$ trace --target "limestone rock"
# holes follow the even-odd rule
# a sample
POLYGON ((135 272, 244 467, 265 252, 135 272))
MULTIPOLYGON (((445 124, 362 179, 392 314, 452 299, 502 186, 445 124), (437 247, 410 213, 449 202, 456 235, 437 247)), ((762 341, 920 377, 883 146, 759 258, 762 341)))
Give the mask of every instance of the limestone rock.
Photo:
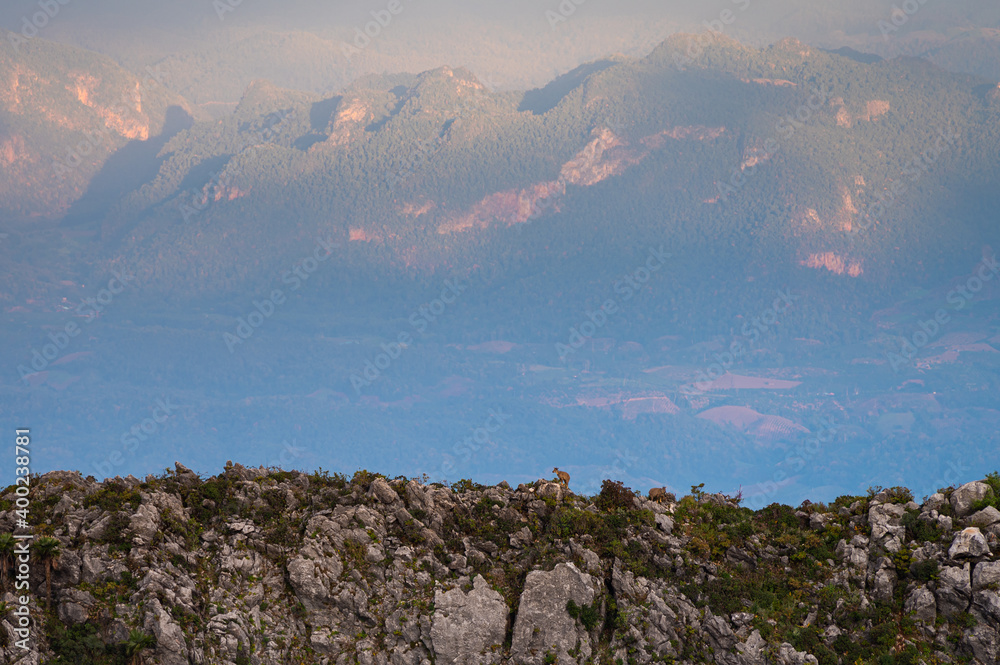
POLYGON ((990 590, 982 590, 976 591, 973 597, 972 608, 972 612, 977 615, 981 622, 985 622, 995 629, 1000 630, 1000 592, 994 589, 990 590))
POLYGON ((71 589, 64 593, 64 600, 58 605, 58 615, 61 621, 70 624, 78 624, 87 621, 89 613, 89 609, 94 605, 95 600, 91 594, 81 590, 71 589))
POLYGON ((872 591, 873 597, 884 602, 890 602, 893 598, 895 587, 898 580, 898 576, 893 565, 888 558, 883 558, 881 564, 874 577, 874 583, 872 591))
POLYGON ((400 501, 399 495, 385 479, 378 477, 371 483, 370 494, 376 497, 382 504, 392 504, 400 501))
MULTIPOLYGON (((611 662, 713 662, 717 665, 807 665, 817 659, 782 642, 781 631, 757 631, 753 594, 734 584, 730 597, 721 598, 714 583, 736 566, 784 577, 799 593, 800 629, 809 626, 829 649, 839 640, 863 641, 873 625, 837 621, 904 591, 905 610, 921 627, 906 639, 917 643, 929 662, 997 662, 1000 639, 1000 562, 996 560, 1000 522, 990 507, 953 520, 966 529, 955 535, 944 496, 934 495, 922 506, 858 500, 849 509, 819 513, 804 504, 795 521, 803 530, 845 529, 833 559, 822 558, 821 584, 791 563, 803 554, 802 530, 789 539, 758 529, 757 519, 709 557, 696 537, 725 526, 693 521, 689 512, 639 499, 634 508, 651 512, 619 520, 557 484, 541 480, 513 491, 506 485, 465 490, 375 478, 368 484, 293 472, 277 474, 233 464, 212 487, 191 491, 201 481, 182 468, 162 479, 114 479, 142 497, 137 508, 83 503, 103 486, 74 474, 72 483, 37 487, 37 509, 62 548, 52 579, 55 614, 63 625, 98 622, 100 639, 114 648, 139 628, 158 640, 144 660, 161 665, 251 662, 255 665, 282 665, 310 647, 323 665, 540 664, 552 659, 564 665, 605 659, 595 645, 614 602, 614 631, 607 647, 611 662), (917 544, 911 560, 937 564, 938 578, 923 584, 898 578, 892 552, 910 546, 901 524, 905 509, 947 530, 945 539, 917 544), (845 590, 835 608, 819 604, 827 585, 845 590), (574 618, 566 604, 571 600, 586 611, 574 618), (611 550, 606 526, 618 532, 611 550), (513 645, 505 652, 502 645, 511 630, 513 645), (935 625, 939 617, 951 625, 947 632, 935 625), (510 602, 519 607, 511 626, 510 602), (957 619, 967 612, 977 623, 957 619)), ((0 662, 44 663, 56 656, 42 632, 35 651, 18 654, 10 611, 0 624, 0 662)), ((45 615, 45 573, 33 567, 30 583, 34 617, 45 615)), ((974 484, 959 489, 959 508, 984 493, 974 484)), ((15 512, 0 509, 0 530, 13 528, 15 512)), ((14 607, 17 598, 6 592, 0 600, 14 607)), ((725 504, 725 496, 704 499, 725 504)), ((708 512, 695 519, 717 519, 708 512)))
POLYGON ((933 511, 940 511, 946 502, 946 497, 940 493, 934 493, 928 497, 923 506, 923 510, 928 512, 933 511))
POLYGON ((972 574, 972 583, 973 589, 978 590, 987 587, 993 587, 1000 586, 1000 561, 989 562, 985 561, 976 564, 972 574))
POLYGON ((502 596, 491 588, 482 576, 477 576, 473 583, 473 589, 466 593, 457 588, 444 593, 435 591, 435 609, 431 631, 431 635, 435 656, 435 662, 444 665, 491 665, 500 661, 499 651, 503 644, 506 631, 508 609, 502 596))
POLYGON ((963 517, 971 513, 973 504, 993 494, 992 488, 984 482, 979 481, 975 481, 963 485, 953 492, 951 498, 951 504, 955 514, 959 517, 963 517))
POLYGON ((571 599, 579 606, 592 604, 600 588, 597 582, 588 574, 578 570, 572 563, 560 563, 551 572, 533 571, 527 575, 515 624, 511 652, 515 661, 527 665, 542 665, 547 654, 552 653, 560 663, 584 663, 590 656, 592 651, 590 635, 567 613, 567 604, 571 599), (569 655, 569 650, 576 648, 579 643, 579 654, 574 658, 569 655))
POLYGON ((934 594, 925 586, 920 586, 912 591, 906 600, 904 609, 906 613, 913 613, 915 620, 923 622, 926 626, 933 626, 935 622, 937 614, 936 600, 934 594))
POLYGON ((289 581, 299 600, 308 609, 322 609, 330 601, 332 589, 344 569, 336 553, 324 553, 317 547, 307 547, 303 551, 303 555, 296 557, 289 562, 287 568, 289 581))
POLYGON ((966 641, 977 663, 1000 663, 1000 634, 995 628, 982 624, 978 624, 969 631, 966 641))
POLYGON ((782 643, 779 649, 777 660, 777 665, 818 665, 818 658, 805 652, 796 651, 792 645, 787 643, 782 643))
POLYGON ((895 504, 875 504, 869 510, 869 522, 871 526, 871 538, 877 541, 889 537, 895 536, 901 538, 905 537, 905 529, 902 525, 901 519, 905 512, 902 506, 895 504))
POLYGON ((948 617, 956 613, 966 611, 971 601, 971 579, 970 564, 966 563, 963 567, 946 566, 940 570, 936 593, 937 605, 937 612, 943 616, 948 617))
POLYGON ((968 518, 968 523, 981 528, 985 528, 1000 522, 1000 511, 993 506, 989 506, 975 513, 968 518))
POLYGON ((674 523, 673 519, 666 515, 662 514, 655 514, 655 521, 658 527, 659 528, 668 535, 672 533, 674 527, 674 523))
POLYGON ((551 498, 558 502, 561 501, 564 495, 564 489, 562 484, 553 482, 541 481, 536 490, 537 496, 544 498, 551 498))
POLYGON ((164 665, 188 665, 187 650, 183 630, 180 626, 162 606, 158 600, 154 598, 149 602, 144 629, 156 639, 157 647, 155 653, 156 658, 164 665))
POLYGON ((596 553, 572 539, 570 541, 571 553, 575 556, 583 560, 586 572, 599 575, 603 569, 603 565, 601 559, 596 553))
POLYGON ((142 503, 136 512, 130 517, 129 528, 134 537, 140 539, 141 544, 148 544, 159 530, 160 513, 154 505, 147 503, 142 503))
POLYGON ((978 527, 969 527, 956 534, 948 553, 950 559, 979 557, 990 553, 990 549, 986 539, 978 527))

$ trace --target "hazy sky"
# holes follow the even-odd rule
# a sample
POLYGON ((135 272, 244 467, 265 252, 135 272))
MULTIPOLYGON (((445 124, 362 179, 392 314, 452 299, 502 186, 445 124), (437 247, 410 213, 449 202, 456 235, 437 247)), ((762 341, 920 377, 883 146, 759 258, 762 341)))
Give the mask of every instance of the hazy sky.
MULTIPOLYGON (((41 36, 74 41, 93 34, 112 35, 117 42, 128 32, 142 31, 146 36, 172 34, 177 49, 190 48, 188 40, 227 31, 265 28, 323 30, 352 26, 369 19, 369 13, 386 8, 387 0, 168 0, 67 0, 41 36), (224 11, 220 20, 217 4, 233 3, 233 11, 224 11)), ((726 31, 745 39, 766 41, 789 35, 815 41, 836 39, 838 33, 878 32, 876 20, 891 16, 894 0, 844 0, 836 3, 820 0, 590 0, 575 8, 571 19, 607 16, 630 17, 637 23, 670 21, 687 30, 695 30, 729 10, 735 18, 726 31)), ((444 30, 450 22, 477 20, 494 22, 509 29, 536 29, 541 33, 551 29, 544 12, 559 11, 560 0, 402 0, 404 14, 439 21, 444 30)), ((901 31, 919 29, 943 32, 954 26, 998 27, 1000 8, 993 0, 953 0, 923 4, 901 31)), ((40 10, 39 0, 6 0, 0 7, 0 26, 14 30, 20 29, 24 18, 40 10)))

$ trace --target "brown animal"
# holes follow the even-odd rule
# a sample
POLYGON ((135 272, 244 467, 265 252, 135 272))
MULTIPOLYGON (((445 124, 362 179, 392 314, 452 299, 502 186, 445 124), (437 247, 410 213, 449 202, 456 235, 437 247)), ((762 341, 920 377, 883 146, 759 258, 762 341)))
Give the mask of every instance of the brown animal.
POLYGON ((648 493, 648 497, 650 500, 660 502, 666 498, 666 491, 665 487, 655 487, 650 489, 648 493))
POLYGON ((568 487, 570 479, 570 475, 564 471, 560 471, 557 467, 553 469, 553 472, 557 474, 558 478, 558 481, 568 487))

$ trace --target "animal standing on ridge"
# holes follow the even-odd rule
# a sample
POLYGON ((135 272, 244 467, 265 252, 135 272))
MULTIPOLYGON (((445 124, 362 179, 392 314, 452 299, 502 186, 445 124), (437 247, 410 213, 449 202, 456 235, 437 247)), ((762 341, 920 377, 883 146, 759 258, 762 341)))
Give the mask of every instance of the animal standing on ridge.
POLYGON ((561 482, 564 486, 568 487, 570 476, 567 472, 561 471, 557 467, 552 470, 557 474, 558 478, 558 482, 561 482))
POLYGON ((666 487, 654 487, 649 490, 648 494, 648 498, 653 501, 661 502, 662 500, 666 499, 666 487))

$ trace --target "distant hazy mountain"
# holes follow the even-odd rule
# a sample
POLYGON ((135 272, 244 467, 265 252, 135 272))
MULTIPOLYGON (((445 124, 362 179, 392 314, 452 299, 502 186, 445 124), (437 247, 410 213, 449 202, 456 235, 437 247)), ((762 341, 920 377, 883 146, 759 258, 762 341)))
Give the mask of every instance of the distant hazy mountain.
MULTIPOLYGON (((65 224, 101 230, 101 252, 128 258, 151 289, 183 296, 239 293, 268 270, 295 260, 304 239, 327 234, 351 249, 337 259, 355 274, 430 272, 447 267, 470 274, 474 266, 527 265, 547 260, 524 240, 530 235, 543 246, 563 244, 570 256, 597 242, 613 253, 667 240, 691 258, 724 244, 741 247, 731 269, 759 265, 778 276, 792 269, 889 286, 965 255, 996 232, 981 203, 995 199, 998 94, 983 80, 950 74, 919 60, 880 61, 823 52, 790 39, 760 51, 723 38, 678 36, 640 60, 618 57, 589 64, 539 90, 494 94, 467 70, 440 68, 422 74, 363 78, 333 97, 283 90, 262 82, 249 86, 233 116, 181 130, 155 155, 138 155, 128 170, 150 176, 129 190, 88 192, 100 214, 70 216, 65 224)), ((83 112, 91 110, 67 91, 65 103, 83 112)))
POLYGON ((185 101, 162 85, 160 73, 152 67, 140 77, 121 68, 105 56, 39 39, 21 40, 19 34, 5 32, 0 40, 0 161, 4 166, 0 173, 0 218, 61 216, 88 189, 110 156, 131 141, 148 141, 168 130, 184 127, 183 117, 190 109, 185 101), (167 125, 169 107, 176 106, 174 128, 167 125))

